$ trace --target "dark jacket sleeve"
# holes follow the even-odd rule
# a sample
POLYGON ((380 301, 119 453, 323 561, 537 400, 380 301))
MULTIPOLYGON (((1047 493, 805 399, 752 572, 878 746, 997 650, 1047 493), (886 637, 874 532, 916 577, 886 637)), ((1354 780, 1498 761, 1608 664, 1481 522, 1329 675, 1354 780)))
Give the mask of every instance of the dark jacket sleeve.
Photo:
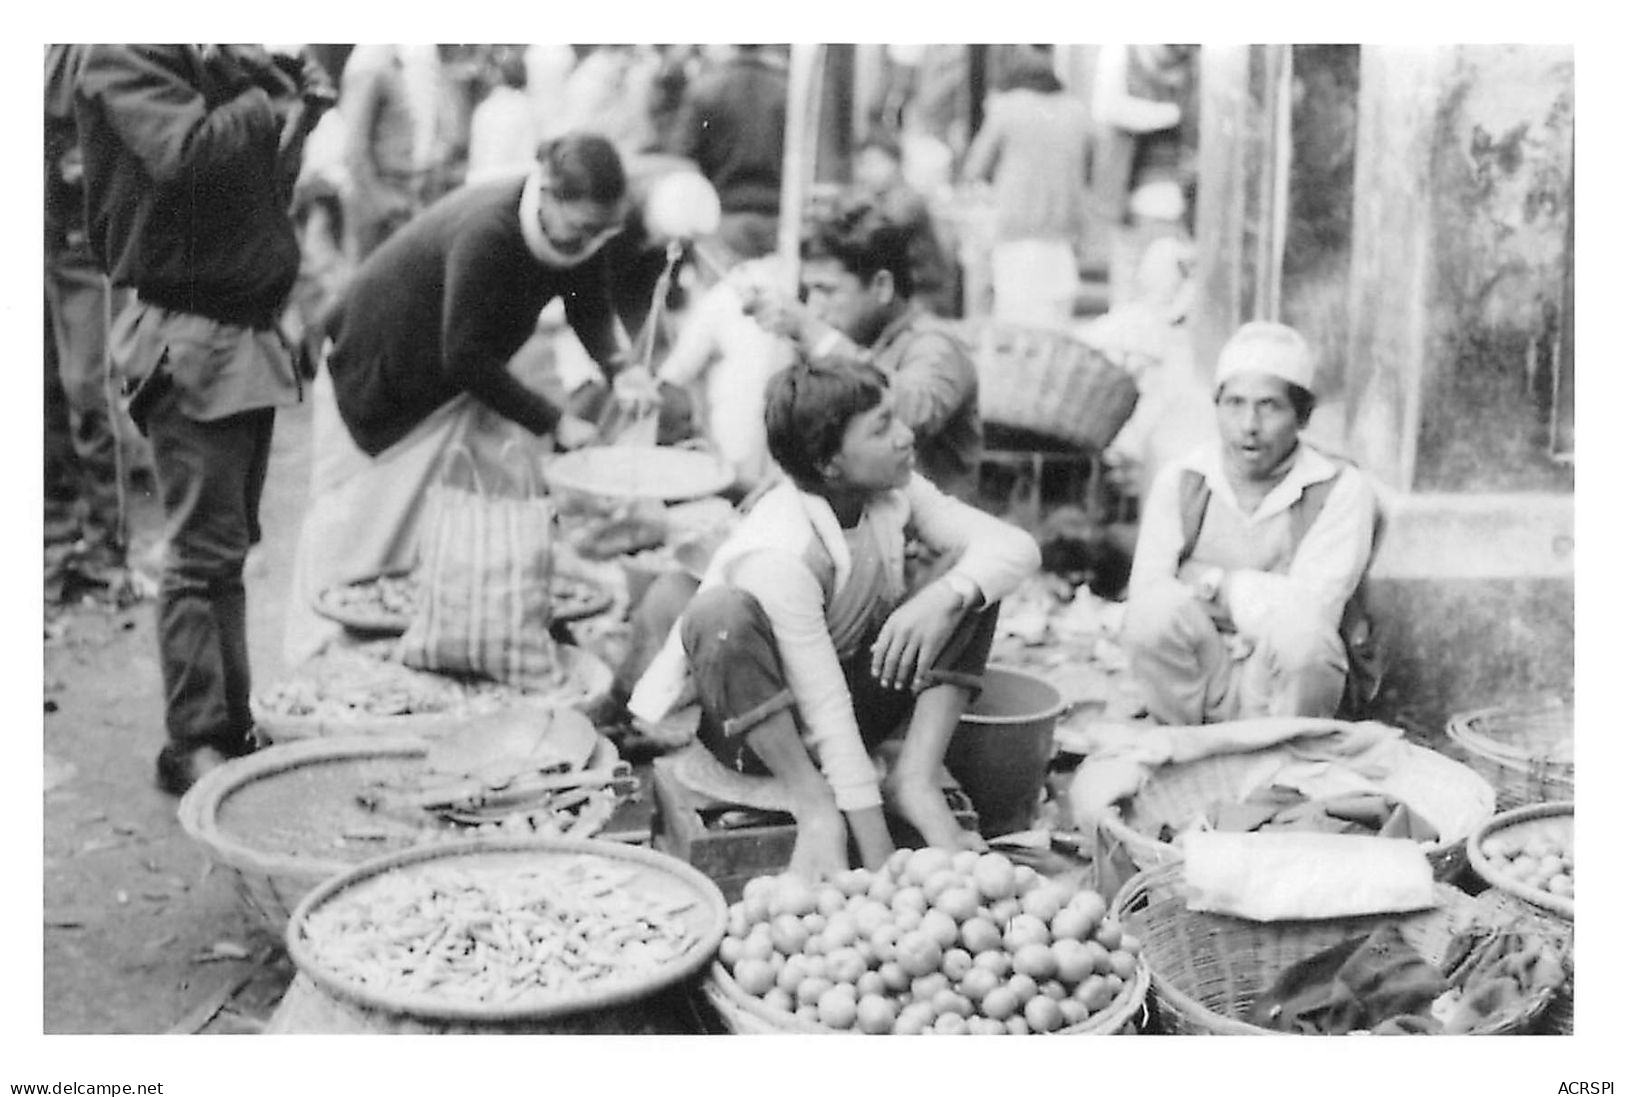
POLYGON ((552 432, 561 414, 557 407, 514 377, 507 369, 508 362, 534 326, 536 311, 529 309, 530 328, 525 326, 525 304, 509 287, 515 280, 503 277, 490 261, 496 241, 482 232, 461 238, 448 255, 444 299, 442 358, 449 378, 496 412, 537 434, 552 432))
POLYGON ((571 287, 564 297, 567 321, 591 358, 612 378, 618 367, 617 360, 620 344, 616 330, 617 321, 612 295, 608 265, 602 253, 575 269, 571 287))
POLYGON ((106 118, 157 185, 164 188, 195 174, 208 174, 233 163, 252 149, 275 147, 278 122, 268 93, 260 88, 247 84, 230 99, 211 108, 193 75, 185 71, 185 57, 172 48, 145 46, 97 46, 89 50, 80 77, 80 97, 99 101, 106 118))

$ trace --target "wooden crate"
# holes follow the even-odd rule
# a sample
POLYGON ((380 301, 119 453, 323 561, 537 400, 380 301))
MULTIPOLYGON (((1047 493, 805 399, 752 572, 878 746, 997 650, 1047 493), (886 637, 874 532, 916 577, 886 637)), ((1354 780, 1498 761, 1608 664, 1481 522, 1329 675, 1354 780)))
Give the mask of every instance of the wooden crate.
MULTIPOLYGON (((759 875, 781 873, 789 864, 797 832, 793 821, 756 826, 728 828, 708 827, 702 814, 723 805, 685 786, 674 776, 669 759, 659 758, 652 765, 652 782, 655 800, 651 831, 651 847, 687 862, 717 884, 730 904, 740 898, 745 882, 759 875)), ((956 786, 946 792, 960 826, 975 830, 979 821, 967 795, 956 786)), ((918 845, 918 836, 905 823, 888 815, 894 841, 901 847, 918 845)), ((848 853, 857 864, 855 848, 848 853)))

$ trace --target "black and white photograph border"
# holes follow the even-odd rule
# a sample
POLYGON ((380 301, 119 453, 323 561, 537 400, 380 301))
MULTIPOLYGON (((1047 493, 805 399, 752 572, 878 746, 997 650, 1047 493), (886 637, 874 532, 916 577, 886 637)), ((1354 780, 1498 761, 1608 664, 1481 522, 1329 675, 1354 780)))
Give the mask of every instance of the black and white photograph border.
MULTIPOLYGON (((1213 390, 1220 349, 1246 320, 1283 320, 1314 347, 1314 404, 1302 440, 1355 465, 1368 480, 1385 523, 1365 592, 1384 633, 1386 675, 1362 718, 1375 719, 1489 785, 1497 809, 1514 805, 1454 729, 1558 698, 1578 725, 1604 727, 1609 644, 1598 635, 1619 595, 1600 560, 1586 568, 1586 600, 1574 598, 1581 549, 1610 531, 1579 537, 1577 439, 1585 437, 1597 483, 1616 460, 1604 425, 1577 428, 1574 365, 1582 345, 1601 355, 1601 259, 1619 239, 1618 213, 1593 196, 1579 232, 1577 166, 1602 179, 1618 154, 1575 137, 1575 101, 1618 101, 1610 66, 1569 11, 1548 31, 1506 5, 1467 22, 1389 10, 1374 24, 1275 26, 1255 11, 1226 26, 1204 12, 1169 21, 1203 44, 1158 177, 1130 155, 1115 189, 1099 185, 1113 161, 1100 133, 1100 45, 975 46, 1005 37, 1104 41, 1153 37, 1145 19, 1024 7, 996 31, 984 13, 933 15, 926 30, 901 13, 796 12, 752 29, 778 31, 792 103, 786 133, 805 153, 785 160, 789 209, 841 198, 882 131, 894 166, 925 195, 949 278, 933 284, 977 369, 985 435, 968 496, 1036 539, 1044 578, 1006 599, 992 659, 1055 684, 1063 697, 1050 748, 1075 767, 1097 722, 1143 720, 1148 707, 1119 638, 1134 534, 1155 473, 1217 436, 1213 390), (1039 249, 1001 247, 998 173, 960 177, 1007 79, 1036 56, 1088 118, 1087 181, 1062 287, 1039 249), (1064 334, 1134 383, 1129 407, 1093 425, 1034 395, 1088 383, 997 341, 999 326, 1045 327, 1043 300, 1064 299, 1064 334), (934 133, 917 112, 924 47, 871 44, 875 38, 949 38, 961 47, 934 133), (994 368, 1028 370, 1013 394, 987 384, 994 368)), ((166 736, 157 606, 166 522, 148 445, 105 383, 99 393, 60 395, 116 407, 99 425, 119 490, 51 501, 52 430, 47 424, 42 757, 12 775, 24 878, 38 849, 42 918, 34 919, 31 883, 13 918, 19 953, 39 948, 41 984, 22 976, 5 997, 6 1030, 22 1051, 0 1084, 174 1081, 163 1093, 359 1086, 413 1092, 516 1076, 604 1085, 708 1085, 765 1068, 777 1088, 827 1090, 814 1043, 690 1040, 704 1023, 659 1027, 620 1056, 598 1039, 393 1041, 386 1057, 354 1038, 296 1042, 294 1056, 239 1039, 265 1031, 296 972, 282 942, 183 826, 153 767, 166 736), (95 508, 112 502, 113 537, 99 536, 95 508), (154 1041, 161 1034, 225 1035, 227 1040, 154 1041)), ((1586 934, 1587 977, 1574 989, 1574 1036, 1456 1042, 1226 1041, 995 1044, 868 1041, 840 1052, 862 1080, 1146 1086, 1345 1091, 1441 1085, 1487 1093, 1593 1092, 1622 1081, 1608 1052, 1615 951, 1604 930, 1586 934)), ((261 539, 246 561, 247 659, 258 691, 290 678, 284 647, 316 430, 308 387, 302 402, 277 413, 260 511, 261 539)), ((632 354, 667 355, 719 267, 736 260, 710 214, 650 201, 633 171, 634 219, 650 218, 643 275, 618 315, 632 354)), ((508 372, 549 399, 600 370, 562 316, 545 315, 508 372)), ((345 204, 317 187, 301 212, 302 286, 316 309, 323 288, 310 260, 327 228, 335 265, 352 259, 345 204)), ((62 310, 48 262, 43 356, 84 351, 64 323, 112 328, 120 300, 62 310)), ((1070 770, 1049 770, 1041 800, 1015 829, 1046 836, 1079 831, 1070 770)), ((668 11, 635 12, 650 41, 739 37, 726 8, 684 25, 668 11)), ((1612 829, 1608 798, 1594 791, 1572 833, 1597 861, 1612 829)), ((326 24, 363 40, 375 16, 277 13, 281 37, 326 24)), ((567 627, 614 672, 629 638, 588 618, 567 627)), ((314 366, 327 351, 298 301, 278 320, 314 366)), ((584 560, 624 613, 643 572, 584 560)), ((535 22, 509 11, 472 17, 466 29, 522 38, 535 22)), ((613 38, 600 13, 571 13, 548 37, 613 38)), ((17 48, 12 102, 33 103, 32 47, 17 48)), ((1613 746, 1599 730, 1579 749, 1593 775, 1610 773, 1613 746)), ((764 248, 800 260, 799 231, 779 223, 764 248)), ((446 42, 457 21, 407 19, 422 41, 446 42)), ((1608 409, 1612 376, 1588 376, 1586 408, 1608 409)), ((598 106, 627 125, 650 124, 612 95, 598 106)), ((1612 880, 1588 881, 1587 909, 1607 909, 1612 880)), ((343 164, 332 126, 306 143, 343 164)), ((643 735, 616 744, 637 760, 659 752, 643 735)), ((265 27, 226 21, 235 37, 273 37, 265 27)), ((35 461, 31 410, 15 443, 35 461)), ((46 393, 47 418, 78 416, 46 393)), ((696 513, 692 501, 667 498, 665 511, 696 513)), ((111 13, 89 37, 131 22, 111 13)), ((56 25, 42 43, 85 35, 56 25)))

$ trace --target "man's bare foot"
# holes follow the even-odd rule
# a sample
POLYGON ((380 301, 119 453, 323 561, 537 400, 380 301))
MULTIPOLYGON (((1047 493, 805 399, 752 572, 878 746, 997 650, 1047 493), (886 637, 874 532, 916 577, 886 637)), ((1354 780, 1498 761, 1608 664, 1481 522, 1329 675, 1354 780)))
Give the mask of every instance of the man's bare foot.
POLYGON ((988 847, 980 835, 962 828, 949 808, 942 792, 934 779, 911 779, 893 771, 883 784, 883 795, 889 807, 912 826, 927 845, 952 850, 983 851, 988 847))
POLYGON ((847 857, 847 833, 845 824, 839 814, 830 815, 820 812, 797 817, 797 834, 788 870, 813 882, 831 877, 850 868, 847 857))

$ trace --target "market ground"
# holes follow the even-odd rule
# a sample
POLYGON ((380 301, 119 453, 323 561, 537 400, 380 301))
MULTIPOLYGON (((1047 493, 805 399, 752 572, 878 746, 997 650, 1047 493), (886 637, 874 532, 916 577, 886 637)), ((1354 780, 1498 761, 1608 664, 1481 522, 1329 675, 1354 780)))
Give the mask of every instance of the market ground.
MULTIPOLYGON (((76 605, 48 624, 44 655, 43 1031, 47 1033, 162 1033, 167 1031, 254 1032, 279 1001, 292 972, 277 942, 246 915, 225 876, 213 871, 175 819, 176 802, 153 785, 153 760, 164 739, 153 602, 144 600, 126 609, 76 605)), ((280 676, 281 613, 308 483, 309 405, 280 412, 262 514, 264 538, 247 575, 251 658, 257 682, 280 676)), ((151 543, 159 523, 155 499, 136 498, 132 507, 136 545, 151 543)))

